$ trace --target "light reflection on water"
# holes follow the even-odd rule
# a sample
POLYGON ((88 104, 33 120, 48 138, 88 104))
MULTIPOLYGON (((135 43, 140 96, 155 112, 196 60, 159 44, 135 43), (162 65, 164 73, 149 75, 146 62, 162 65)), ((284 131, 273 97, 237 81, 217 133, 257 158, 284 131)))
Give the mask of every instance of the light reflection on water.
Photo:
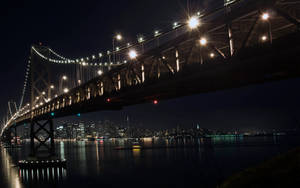
POLYGON ((19 177, 20 177, 23 184, 27 186, 25 187, 34 187, 40 184, 55 185, 64 180, 66 176, 66 169, 61 167, 49 167, 49 168, 29 169, 19 169, 19 177))
MULTIPOLYGON (((0 173, 1 177, 0 178, 4 181, 9 182, 9 184, 5 187, 10 188, 23 188, 23 186, 19 177, 18 169, 14 164, 11 157, 8 152, 7 149, 3 148, 0 148, 1 150, 0 154, 1 162, 0 166, 2 173, 0 173)), ((0 187, 2 187, 1 184, 0 182, 0 187)))
POLYGON ((56 147, 57 155, 67 159, 67 169, 52 168, 40 169, 36 171, 26 170, 19 170, 16 168, 10 168, 13 164, 10 155, 14 156, 14 161, 27 158, 28 144, 20 150, 12 150, 8 153, 5 149, 1 149, 0 180, 0 187, 2 188, 3 183, 9 187, 15 188, 60 187, 84 187, 87 181, 94 186, 108 185, 123 186, 132 185, 132 181, 139 183, 147 182, 153 185, 172 185, 175 183, 169 180, 176 180, 176 186, 195 185, 203 187, 214 187, 224 179, 233 173, 256 164, 277 154, 283 152, 300 145, 299 140, 286 137, 279 138, 269 137, 246 138, 230 137, 218 137, 210 139, 157 139, 147 138, 138 140, 132 139, 122 139, 102 140, 90 142, 81 141, 77 142, 56 142, 56 147))

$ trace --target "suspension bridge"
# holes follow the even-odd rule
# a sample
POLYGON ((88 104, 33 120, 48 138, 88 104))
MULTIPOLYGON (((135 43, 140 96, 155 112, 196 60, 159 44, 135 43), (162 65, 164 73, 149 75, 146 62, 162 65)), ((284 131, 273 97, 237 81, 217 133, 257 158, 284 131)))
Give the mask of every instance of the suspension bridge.
POLYGON ((299 60, 300 42, 300 2, 295 0, 244 1, 238 0, 234 1, 228 1, 220 6, 208 11, 201 11, 180 22, 176 22, 165 31, 159 30, 155 31, 152 36, 139 36, 136 42, 127 43, 123 46, 115 46, 118 40, 122 40, 122 35, 116 35, 113 41, 113 49, 93 55, 89 57, 69 58, 60 55, 50 48, 42 45, 32 45, 26 71, 23 91, 19 105, 9 101, 9 112, 3 123, 1 130, 1 136, 4 140, 10 137, 17 127, 26 124, 30 126, 31 140, 31 152, 34 157, 41 148, 46 148, 50 155, 54 155, 53 119, 63 117, 104 110, 120 110, 125 106, 150 102, 156 104, 162 100, 189 95, 226 89, 241 87, 247 85, 292 78, 300 76, 300 65, 299 60), (43 139, 37 136, 42 131, 48 135, 43 139))

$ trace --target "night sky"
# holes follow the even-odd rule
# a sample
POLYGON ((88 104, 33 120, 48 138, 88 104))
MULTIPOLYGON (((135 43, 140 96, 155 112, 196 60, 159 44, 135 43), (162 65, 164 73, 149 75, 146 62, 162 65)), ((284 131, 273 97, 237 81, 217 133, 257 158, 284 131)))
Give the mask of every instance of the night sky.
MULTIPOLYGON (((151 34, 156 29, 164 28, 176 21, 186 19, 188 11, 192 12, 213 6, 210 1, 190 1, 189 9, 187 9, 187 0, 140 0, 66 1, 14 1, 1 2, 0 14, 1 26, 1 69, 0 80, 2 88, 1 97, 1 115, 6 113, 8 100, 14 100, 18 102, 22 91, 25 69, 31 45, 41 43, 50 47, 64 56, 72 58, 89 56, 111 48, 112 36, 119 31, 128 40, 135 40, 137 34, 151 34)), ((128 107, 121 111, 111 112, 100 112, 83 115, 81 119, 91 119, 95 120, 102 119, 123 120, 127 114, 132 120, 142 123, 145 127, 156 128, 163 128, 174 127, 178 125, 190 127, 198 123, 201 127, 212 128, 235 128, 239 129, 252 128, 272 128, 297 127, 296 120, 300 114, 299 107, 300 103, 299 99, 300 93, 299 88, 300 78, 283 81, 211 93, 203 94, 164 101, 160 101, 159 105, 145 104, 128 107)))

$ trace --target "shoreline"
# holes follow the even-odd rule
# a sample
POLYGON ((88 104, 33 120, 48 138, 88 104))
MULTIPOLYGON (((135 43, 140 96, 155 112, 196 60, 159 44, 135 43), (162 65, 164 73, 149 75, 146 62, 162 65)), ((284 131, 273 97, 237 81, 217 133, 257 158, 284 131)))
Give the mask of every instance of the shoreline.
POLYGON ((300 185, 300 147, 291 150, 283 154, 279 155, 256 166, 248 168, 231 176, 224 181, 219 188, 248 188, 253 187, 257 188, 262 187, 294 187, 300 185))

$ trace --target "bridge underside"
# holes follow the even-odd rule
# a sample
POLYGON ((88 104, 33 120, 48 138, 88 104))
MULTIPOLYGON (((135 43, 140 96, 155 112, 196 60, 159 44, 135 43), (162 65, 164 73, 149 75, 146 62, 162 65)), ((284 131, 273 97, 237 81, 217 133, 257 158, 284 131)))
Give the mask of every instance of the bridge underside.
POLYGON ((295 78, 300 76, 300 68, 299 57, 300 45, 291 41, 300 41, 300 34, 297 32, 286 37, 273 41, 273 45, 265 44, 245 49, 235 56, 230 59, 216 59, 212 60, 206 64, 196 63, 187 65, 181 72, 174 74, 163 74, 160 78, 144 82, 143 85, 136 85, 129 87, 125 87, 108 95, 99 96, 73 104, 54 111, 55 117, 51 117, 50 112, 34 118, 40 120, 51 118, 57 118, 72 115, 79 113, 86 113, 95 111, 110 110, 120 110, 125 106, 151 102, 154 100, 164 100, 184 96, 240 87, 249 85, 291 78, 295 78))

